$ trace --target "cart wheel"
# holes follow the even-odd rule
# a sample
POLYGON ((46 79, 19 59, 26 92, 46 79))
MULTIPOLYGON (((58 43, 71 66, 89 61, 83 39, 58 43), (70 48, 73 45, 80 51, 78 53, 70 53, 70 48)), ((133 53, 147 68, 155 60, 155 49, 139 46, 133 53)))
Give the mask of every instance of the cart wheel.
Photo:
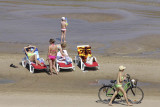
POLYGON ((22 66, 25 67, 27 66, 25 65, 27 65, 25 60, 22 60, 22 66))
POLYGON ((34 68, 31 64, 30 67, 30 73, 34 73, 34 68))
POLYGON ((75 71, 75 67, 73 67, 73 71, 75 71))
POLYGON ((76 57, 75 55, 75 64, 78 65, 77 55, 76 57))
POLYGON ((85 71, 83 70, 85 70, 84 64, 82 64, 81 70, 85 71))
POLYGON ((57 67, 57 72, 60 72, 60 68, 58 64, 57 67))
POLYGON ((97 69, 98 71, 100 68, 100 66, 98 66, 97 69))

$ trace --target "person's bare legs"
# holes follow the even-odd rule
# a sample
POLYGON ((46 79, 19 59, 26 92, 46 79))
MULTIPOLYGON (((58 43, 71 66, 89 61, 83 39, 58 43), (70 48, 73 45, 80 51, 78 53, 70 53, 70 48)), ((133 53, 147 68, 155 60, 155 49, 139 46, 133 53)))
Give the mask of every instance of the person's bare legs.
POLYGON ((132 105, 128 100, 126 93, 123 88, 124 87, 119 87, 119 89, 123 94, 125 99, 128 106, 132 106, 132 105))
POLYGON ((63 43, 64 33, 64 31, 61 31, 61 43, 63 43))
POLYGON ((32 57, 29 59, 32 63, 33 62, 35 61, 36 65, 41 64, 39 63, 38 62, 36 55, 32 55, 34 56, 30 56, 32 57))
POLYGON ((49 59, 48 62, 49 62, 50 72, 51 76, 53 74, 53 70, 52 65, 53 67, 52 63, 53 65, 52 60, 49 59))
POLYGON ((35 53, 34 58, 35 56, 35 61, 37 64, 38 66, 38 64, 42 66, 43 66, 45 65, 41 64, 41 62, 37 60, 37 55, 35 53))
POLYGON ((65 43, 66 41, 66 32, 65 30, 63 34, 65 35, 63 35, 64 41, 65 43))
POLYGON ((55 64, 55 60, 52 61, 53 65, 52 66, 56 73, 58 76, 58 74, 55 64))
POLYGON ((40 63, 41 62, 37 60, 37 55, 36 54, 34 55, 30 58, 30 62, 31 60, 33 62, 34 60, 37 66, 38 64, 42 66, 44 65, 40 63))
POLYGON ((116 95, 118 94, 119 90, 120 89, 116 89, 116 90, 111 99, 108 105, 110 106, 114 105, 112 103, 116 95))
POLYGON ((31 56, 29 60, 32 62, 34 62, 35 61, 36 63, 36 64, 37 66, 37 62, 35 60, 35 59, 35 55, 34 55, 32 56, 31 56))

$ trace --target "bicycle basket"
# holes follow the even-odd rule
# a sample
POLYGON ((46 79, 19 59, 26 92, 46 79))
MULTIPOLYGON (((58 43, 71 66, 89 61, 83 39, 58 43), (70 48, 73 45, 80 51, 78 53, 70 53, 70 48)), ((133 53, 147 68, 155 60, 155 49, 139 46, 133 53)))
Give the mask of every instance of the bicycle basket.
POLYGON ((131 83, 133 87, 137 87, 137 80, 135 79, 131 79, 131 83))

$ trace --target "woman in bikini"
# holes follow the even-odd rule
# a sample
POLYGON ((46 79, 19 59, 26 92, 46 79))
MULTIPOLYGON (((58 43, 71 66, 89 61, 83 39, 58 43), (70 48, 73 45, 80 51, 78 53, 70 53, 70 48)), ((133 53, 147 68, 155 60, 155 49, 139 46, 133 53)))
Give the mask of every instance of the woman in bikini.
POLYGON ((126 101, 128 106, 133 106, 131 105, 133 104, 129 103, 125 90, 123 89, 122 85, 123 79, 124 81, 126 79, 126 75, 123 76, 123 73, 126 68, 126 67, 123 66, 119 66, 119 70, 117 80, 117 84, 115 85, 116 89, 116 90, 111 99, 109 103, 109 106, 112 106, 112 102, 115 97, 118 93, 120 90, 122 92, 126 101))
POLYGON ((24 50, 28 57, 31 62, 35 62, 37 66, 39 63, 39 65, 44 66, 44 64, 41 64, 40 61, 37 60, 37 56, 38 55, 34 54, 34 52, 36 48, 36 46, 27 45, 29 46, 25 47, 24 46, 24 50), (30 49, 33 48, 32 50, 30 49))
POLYGON ((65 40, 66 36, 66 29, 67 25, 65 17, 62 17, 61 20, 61 43, 63 43, 63 41, 66 42, 66 38, 65 40))
POLYGON ((49 63, 50 69, 50 73, 52 76, 53 72, 53 68, 58 76, 57 68, 56 70, 55 62, 57 54, 57 46, 53 43, 55 43, 55 40, 54 39, 50 39, 49 41, 50 45, 48 49, 48 52, 47 59, 49 63))

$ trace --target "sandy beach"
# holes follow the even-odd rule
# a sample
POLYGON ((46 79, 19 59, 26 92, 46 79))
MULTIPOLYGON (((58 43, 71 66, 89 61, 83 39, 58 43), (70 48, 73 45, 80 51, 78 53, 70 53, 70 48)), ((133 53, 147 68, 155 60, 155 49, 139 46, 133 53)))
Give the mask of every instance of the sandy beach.
MULTIPOLYGON (((0 94, 1 96, 0 95, 1 102, 0 100, 1 106, 6 107, 10 107, 9 104, 13 106, 12 107, 47 107, 54 107, 52 106, 61 107, 75 107, 73 106, 80 107, 86 107, 90 106, 95 107, 99 106, 102 107, 108 107, 108 105, 107 104, 97 103, 96 95, 80 95, 76 94, 72 95, 58 94, 44 94, 46 95, 41 94, 25 93, 21 93, 15 94, 17 93, 11 94, 12 93, 8 94, 0 94)), ((147 98, 141 104, 135 105, 133 106, 140 107, 150 107, 154 105, 159 105, 159 100, 156 96, 154 100, 153 97, 145 97, 147 98)), ((125 103, 118 103, 114 104, 114 107, 122 107, 126 106, 125 103)))
MULTIPOLYGON (((12 104, 14 107, 18 106, 18 107, 22 106, 27 107, 27 106, 36 107, 40 106, 41 107, 45 106, 49 107, 53 105, 63 107, 64 105, 68 107, 79 106, 79 107, 83 106, 87 107, 88 106, 94 106, 92 107, 101 106, 109 106, 99 102, 100 103, 95 102, 99 100, 97 95, 99 88, 103 85, 98 83, 99 81, 103 80, 107 80, 116 79, 117 69, 118 65, 123 65, 127 66, 126 73, 129 73, 132 77, 132 78, 136 79, 140 82, 139 86, 143 89, 145 95, 144 99, 142 103, 134 106, 146 107, 145 106, 149 107, 152 104, 159 104, 160 97, 160 90, 159 65, 160 63, 158 59, 149 59, 126 57, 113 57, 97 56, 101 69, 97 71, 92 70, 88 70, 88 72, 82 72, 76 65, 76 71, 70 72, 72 71, 64 71, 60 72, 58 76, 56 75, 50 76, 47 72, 43 71, 38 71, 34 74, 31 74, 28 69, 24 68, 20 65, 21 59, 25 56, 22 54, 1 54, 0 57, 1 72, 0 73, 0 92, 1 96, 0 98, 1 106, 8 107, 12 104), (8 66, 12 63, 18 66, 18 68, 12 68, 8 66), (10 103, 6 103, 8 100, 10 103)), ((125 103, 120 102, 120 104, 114 104, 117 106, 124 106, 125 103)), ((40 55, 45 58, 45 55, 41 54, 40 55)), ((71 56, 72 58, 75 56, 71 56)))
MULTIPOLYGON (((91 0, 65 0, 65 2, 62 0, 39 0, 35 1, 31 0, 4 0, 0 2, 0 78, 0 107, 52 107, 50 106, 61 107, 105 107, 109 105, 99 102, 98 95, 98 91, 102 84, 103 83, 110 84, 109 80, 116 79, 119 65, 123 65, 127 67, 125 72, 130 74, 132 79, 138 79, 138 86, 141 87, 144 92, 144 98, 141 104, 133 104, 137 107, 149 107, 153 105, 160 105, 160 54, 160 21, 159 16, 160 4, 160 0, 91 0), (36 45, 39 50, 40 57, 46 59, 48 45, 48 40, 53 37, 56 41, 56 44, 60 43, 60 18, 63 16, 67 17, 69 24, 67 28, 67 49, 70 56, 74 61, 74 58, 77 54, 76 45, 89 44, 92 48, 92 53, 97 59, 100 66, 100 70, 89 69, 85 72, 83 72, 74 64, 77 70, 73 71, 63 70, 57 75, 50 76, 47 71, 37 71, 32 75, 27 68, 22 67, 21 62, 24 57, 23 47, 29 44, 36 45), (11 63, 19 67, 17 68, 10 67, 11 63)), ((126 102, 117 102, 114 107, 121 107, 126 106, 126 102)), ((47 65, 49 64, 45 61, 47 65)))

